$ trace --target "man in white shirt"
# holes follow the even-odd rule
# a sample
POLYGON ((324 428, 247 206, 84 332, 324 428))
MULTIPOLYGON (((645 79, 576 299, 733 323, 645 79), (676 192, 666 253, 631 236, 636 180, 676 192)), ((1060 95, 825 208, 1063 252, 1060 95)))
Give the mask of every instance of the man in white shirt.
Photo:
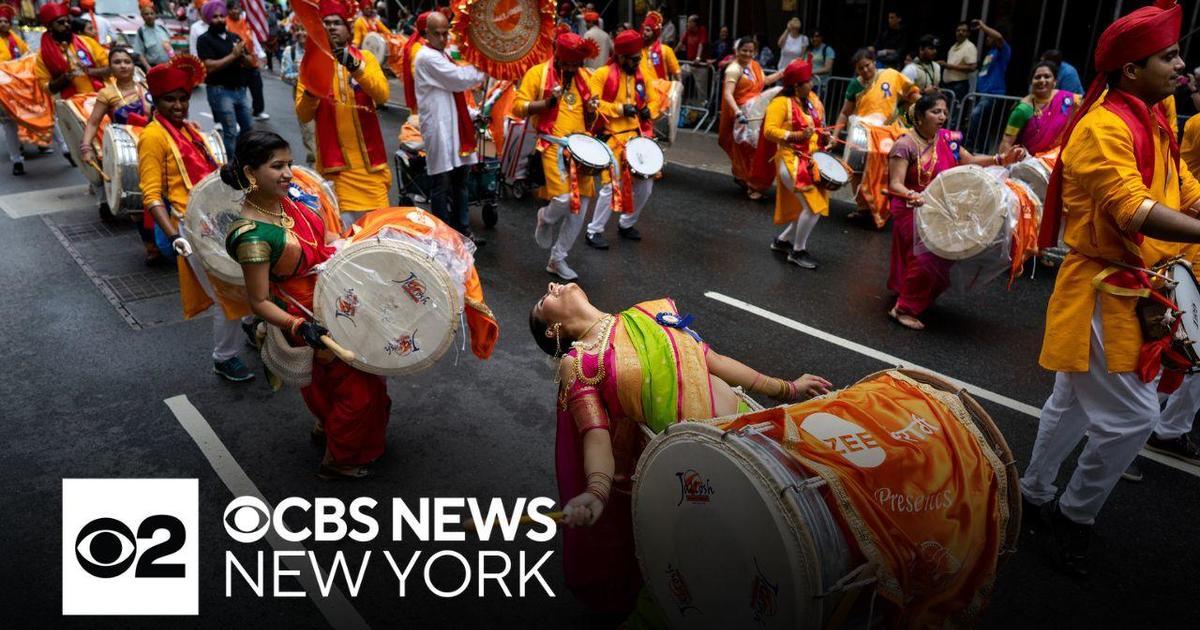
POLYGON ((964 21, 956 26, 955 33, 956 43, 949 49, 946 62, 938 62, 944 70, 942 78, 944 87, 954 92, 958 101, 962 101, 970 91, 970 74, 976 70, 978 61, 978 52, 976 46, 969 40, 970 30, 969 24, 964 21))
POLYGON ((942 69, 934 60, 937 55, 938 40, 932 35, 925 35, 918 42, 918 56, 905 66, 902 72, 909 79, 924 93, 932 92, 937 90, 942 80, 942 69))
POLYGON ((192 56, 198 56, 197 51, 197 42, 200 36, 208 31, 208 24, 204 19, 199 19, 192 23, 189 29, 189 51, 192 56))
POLYGON ((445 52, 449 30, 449 22, 441 12, 431 12, 427 18, 425 44, 416 55, 414 65, 414 85, 418 103, 419 125, 425 147, 427 171, 433 180, 431 206, 434 215, 480 245, 485 242, 471 234, 469 222, 467 181, 471 165, 477 161, 475 132, 471 114, 466 105, 465 92, 483 81, 486 75, 470 65, 456 65, 445 52))
POLYGON ((584 18, 587 29, 583 37, 596 43, 598 54, 584 63, 585 66, 594 70, 606 65, 611 55, 613 44, 611 37, 600 26, 600 15, 592 10, 584 14, 584 18))

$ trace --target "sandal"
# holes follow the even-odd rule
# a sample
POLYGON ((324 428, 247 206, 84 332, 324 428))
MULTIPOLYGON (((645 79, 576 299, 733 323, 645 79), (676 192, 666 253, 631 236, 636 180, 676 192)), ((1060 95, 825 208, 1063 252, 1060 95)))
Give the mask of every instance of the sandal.
POLYGON ((926 327, 920 320, 913 316, 906 313, 899 313, 895 305, 887 314, 892 320, 909 329, 918 331, 922 330, 926 327))
POLYGON ((364 466, 336 467, 323 463, 319 466, 317 477, 326 481, 342 481, 363 479, 371 476, 371 472, 364 466))

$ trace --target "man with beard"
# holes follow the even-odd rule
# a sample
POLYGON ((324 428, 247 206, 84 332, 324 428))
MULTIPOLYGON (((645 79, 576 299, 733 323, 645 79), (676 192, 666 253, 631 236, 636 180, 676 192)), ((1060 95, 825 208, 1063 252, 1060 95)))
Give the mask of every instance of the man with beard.
POLYGON ((241 133, 250 129, 253 123, 248 87, 247 72, 254 62, 251 48, 237 35, 227 30, 228 11, 223 0, 210 0, 201 7, 201 13, 209 29, 197 39, 197 56, 204 62, 206 70, 207 97, 215 121, 221 125, 223 141, 228 156, 233 154, 237 137, 241 133))
POLYGON ((664 21, 663 15, 655 11, 649 11, 643 20, 641 34, 643 38, 642 64, 646 80, 661 79, 676 81, 680 78, 681 68, 674 51, 671 47, 663 45, 661 39, 664 21), (649 76, 648 72, 653 72, 653 76, 649 76))
POLYGON ((635 225, 652 192, 654 179, 634 177, 625 156, 625 144, 633 137, 653 137, 653 121, 657 114, 657 107, 650 98, 645 74, 641 68, 643 37, 634 30, 621 32, 614 41, 615 61, 594 72, 590 81, 592 93, 599 95, 599 113, 606 121, 609 136, 608 143, 619 167, 620 181, 612 183, 613 189, 610 194, 601 194, 591 222, 587 228, 586 244, 594 248, 604 250, 610 247, 602 235, 614 208, 621 216, 618 222, 618 235, 625 240, 640 241, 641 236, 635 225))
MULTIPOLYGON (((108 51, 95 40, 87 37, 74 35, 71 30, 69 12, 65 3, 51 3, 42 6, 39 12, 39 21, 47 30, 42 36, 38 60, 35 69, 36 78, 53 94, 62 99, 68 99, 77 94, 87 94, 97 92, 111 73, 108 67, 108 51)), ((74 162, 56 124, 54 132, 54 138, 65 158, 75 167, 74 162)))

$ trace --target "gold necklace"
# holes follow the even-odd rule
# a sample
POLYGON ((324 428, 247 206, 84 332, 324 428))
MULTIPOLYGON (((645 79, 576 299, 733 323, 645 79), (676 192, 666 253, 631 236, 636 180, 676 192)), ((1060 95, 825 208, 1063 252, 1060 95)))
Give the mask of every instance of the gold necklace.
POLYGON ((608 315, 601 320, 605 320, 605 325, 596 342, 590 345, 594 348, 599 347, 600 351, 597 355, 597 370, 594 376, 589 377, 584 374, 582 365, 586 348, 580 348, 581 352, 575 361, 574 370, 576 379, 586 385, 593 386, 602 382, 606 378, 605 357, 607 353, 607 346, 616 322, 615 316, 608 315))
POLYGON ((615 316, 609 314, 605 314, 588 327, 580 337, 580 341, 573 342, 572 346, 586 352, 593 353, 607 334, 607 331, 615 320, 615 316), (585 344, 582 340, 586 338, 591 331, 598 325, 603 323, 605 327, 595 340, 590 343, 585 344))
POLYGON ((280 204, 278 213, 272 212, 258 205, 247 198, 245 203, 258 212, 264 215, 278 220, 278 226, 288 231, 292 231, 295 224, 294 220, 289 216, 280 204))

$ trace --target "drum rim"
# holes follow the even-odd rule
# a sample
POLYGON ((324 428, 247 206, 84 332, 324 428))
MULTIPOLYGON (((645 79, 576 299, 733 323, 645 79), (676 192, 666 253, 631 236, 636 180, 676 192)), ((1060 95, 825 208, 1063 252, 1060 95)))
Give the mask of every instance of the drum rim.
POLYGON ((124 144, 132 145, 134 162, 129 166, 137 167, 137 140, 129 130, 129 125, 110 123, 105 129, 101 144, 103 158, 101 164, 102 170, 108 178, 104 183, 105 198, 109 206, 109 210, 114 214, 128 214, 123 202, 127 195, 131 195, 136 192, 140 196, 140 189, 136 191, 126 191, 122 179, 125 172, 122 165, 117 158, 119 151, 116 141, 116 136, 124 134, 124 144))
MULTIPOLYGON (((838 168, 842 169, 845 179, 843 180, 833 180, 835 183, 844 184, 849 181, 851 172, 841 159, 837 158, 834 154, 824 151, 817 151, 812 154, 814 162, 817 162, 819 157, 823 156, 830 161, 837 165, 838 168)), ((818 161, 817 165, 819 174, 823 178, 829 176, 825 170, 821 168, 821 165, 818 161)))
POLYGON ((103 179, 98 171, 88 164, 83 162, 79 147, 87 120, 72 100, 55 98, 55 124, 76 124, 79 129, 79 142, 67 141, 68 151, 76 162, 80 171, 92 186, 103 185, 103 179), (65 109, 68 116, 59 111, 60 107, 65 109))
POLYGON ((652 138, 641 136, 636 136, 626 141, 625 151, 628 156, 629 144, 640 145, 651 145, 657 149, 657 153, 660 164, 656 170, 650 171, 641 171, 631 162, 626 158, 631 170, 634 174, 645 178, 655 176, 665 168, 666 162, 665 157, 665 153, 659 144, 652 138))
MULTIPOLYGON (((1199 293, 1200 291, 1200 281, 1198 281, 1191 267, 1181 261, 1177 260, 1170 265, 1171 276, 1174 281, 1175 277, 1175 271, 1180 268, 1191 280, 1199 293)), ((1193 359, 1200 359, 1200 350, 1197 350, 1195 346, 1189 344, 1183 346, 1184 354, 1193 359)), ((1182 326, 1186 319, 1181 317, 1180 320, 1182 326)), ((1172 301, 1174 301, 1174 292, 1172 289, 1172 301)))
MULTIPOLYGON (((221 251, 225 252, 224 256, 209 257, 198 251, 201 263, 206 271, 224 282, 238 286, 245 286, 245 280, 241 270, 241 266, 228 253, 224 248, 223 238, 221 251), (221 268, 213 259, 220 261, 221 268), (233 273, 236 266, 237 274, 233 273)), ((194 236, 204 213, 191 211, 192 201, 197 197, 196 193, 206 186, 219 186, 232 190, 228 185, 220 181, 219 171, 214 171, 199 181, 193 188, 189 195, 188 207, 184 214, 182 221, 187 229, 191 240, 196 244, 204 240, 194 236), (215 185, 211 180, 216 180, 215 185)))
MULTIPOLYGON (((914 220, 919 236, 927 249, 942 258, 949 260, 962 260, 970 258, 986 250, 993 245, 1006 223, 1006 213, 1002 209, 995 214, 995 228, 987 242, 978 243, 971 247, 960 251, 951 251, 943 249, 935 242, 931 243, 927 235, 928 227, 922 217, 925 216, 922 211, 929 204, 935 184, 948 173, 953 173, 957 177, 970 173, 986 182, 986 186, 992 190, 998 204, 1003 202, 1003 184, 983 168, 975 165, 959 165, 939 173, 921 194, 926 204, 914 209, 914 220)), ((939 200, 937 205, 945 207, 944 203, 939 200)), ((939 185, 944 189, 945 182, 939 185)))
MULTIPOLYGON (((741 440, 727 441, 722 437, 729 432, 706 422, 682 421, 668 426, 647 444, 639 458, 635 469, 631 499, 631 514, 636 556, 643 576, 649 575, 642 532, 638 528, 639 503, 637 499, 646 468, 655 456, 674 442, 673 438, 688 438, 706 444, 727 455, 739 469, 745 471, 750 482, 759 492, 759 496, 777 518, 782 518, 789 526, 781 536, 787 546, 789 539, 795 545, 794 550, 800 552, 789 554, 788 563, 799 578, 794 581, 794 594, 804 595, 802 587, 806 585, 817 587, 809 595, 817 594, 825 586, 821 573, 820 553, 811 530, 794 504, 784 500, 784 494, 778 491, 786 487, 777 476, 779 465, 774 461, 772 466, 756 466, 749 456, 751 450, 740 444, 741 440)), ((807 607, 798 606, 796 620, 799 627, 820 627, 825 617, 824 601, 820 598, 812 598, 807 607)), ((647 586, 657 595, 655 584, 647 579, 647 586)), ((825 509, 832 515, 826 504, 825 509)))
POLYGON ((603 153, 604 159, 604 163, 592 163, 572 150, 571 154, 572 158, 578 161, 586 167, 596 169, 607 169, 611 164, 611 156, 607 150, 605 143, 592 135, 584 133, 572 133, 564 137, 569 150, 572 139, 579 138, 586 138, 585 144, 594 143, 599 147, 606 149, 603 153))
POLYGON ((318 277, 313 293, 313 311, 318 321, 329 322, 325 310, 329 301, 323 298, 325 283, 321 280, 351 261, 351 256, 363 251, 371 251, 377 249, 401 249, 410 253, 417 254, 416 258, 433 271, 434 279, 447 289, 454 312, 450 320, 449 332, 432 352, 426 352, 422 360, 401 368, 382 368, 362 362, 358 357, 352 362, 353 366, 365 372, 382 376, 398 376, 420 372, 436 364, 450 347, 459 330, 461 316, 465 307, 463 299, 459 294, 454 282, 447 270, 423 250, 413 244, 393 239, 384 239, 375 237, 349 244, 328 260, 326 267, 318 277))

